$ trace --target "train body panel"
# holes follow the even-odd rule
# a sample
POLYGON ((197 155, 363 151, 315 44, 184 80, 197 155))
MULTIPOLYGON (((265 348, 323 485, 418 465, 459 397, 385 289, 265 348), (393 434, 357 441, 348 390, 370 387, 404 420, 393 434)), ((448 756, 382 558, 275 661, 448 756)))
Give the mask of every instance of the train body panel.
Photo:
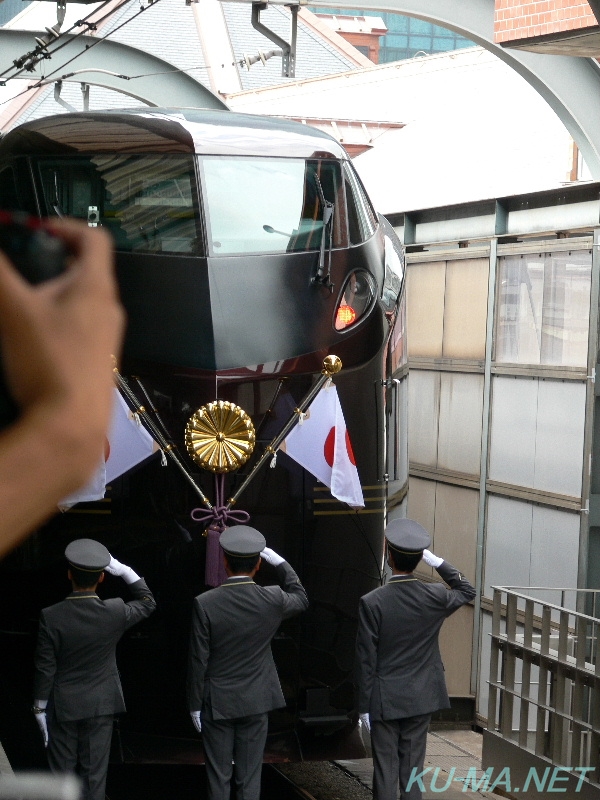
MULTIPOLYGON (((0 733, 17 766, 30 766, 43 756, 31 753, 32 720, 29 715, 33 650, 40 608, 60 600, 68 591, 63 553, 67 542, 82 536, 100 539, 117 557, 142 573, 157 596, 157 613, 123 637, 118 654, 128 712, 120 722, 122 750, 116 754, 126 760, 196 762, 203 756, 187 713, 184 692, 189 622, 193 597, 205 590, 206 526, 190 519, 191 510, 202 505, 193 482, 214 502, 218 481, 186 456, 184 428, 194 410, 219 398, 241 407, 253 420, 257 441, 254 457, 238 471, 224 476, 226 496, 230 498, 319 376, 325 355, 336 354, 344 364, 335 379, 364 493, 365 508, 353 511, 282 451, 249 485, 236 505, 297 570, 312 602, 307 613, 285 623, 272 644, 287 706, 271 715, 266 759, 329 758, 357 755, 356 716, 352 678, 358 597, 381 583, 384 526, 389 481, 397 504, 406 492, 407 475, 391 463, 405 444, 405 432, 393 393, 405 376, 402 249, 389 225, 375 214, 341 146, 329 136, 295 123, 217 112, 153 110, 62 115, 29 123, 0 139, 0 204, 43 215, 66 213, 106 226, 116 238, 118 282, 129 319, 121 370, 130 389, 159 416, 186 466, 189 481, 171 464, 162 467, 158 455, 110 484, 105 501, 77 505, 36 532, 0 565, 0 640, 7 657, 2 666, 1 718, 13 720, 0 733)), ((103 596, 122 592, 118 581, 109 577, 103 585, 103 596)), ((256 580, 271 583, 273 575, 265 564, 256 580)))

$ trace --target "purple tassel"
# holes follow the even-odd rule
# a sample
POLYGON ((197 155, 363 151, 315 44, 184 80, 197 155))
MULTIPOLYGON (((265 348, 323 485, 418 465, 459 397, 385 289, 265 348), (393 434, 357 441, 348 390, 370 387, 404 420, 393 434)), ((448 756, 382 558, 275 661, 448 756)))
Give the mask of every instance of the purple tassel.
POLYGON ((223 551, 219 543, 219 540, 222 530, 210 527, 207 532, 206 562, 205 565, 205 583, 210 586, 215 587, 219 586, 226 580, 227 576, 223 561, 223 551))
POLYGON ((191 513, 192 519, 197 522, 210 522, 207 532, 207 540, 205 574, 205 583, 213 587, 221 585, 227 577, 223 561, 223 551, 219 543, 220 536, 227 526, 229 521, 239 524, 243 524, 249 521, 250 517, 248 513, 239 509, 234 511, 224 505, 224 475, 215 475, 215 506, 209 509, 196 508, 191 513))

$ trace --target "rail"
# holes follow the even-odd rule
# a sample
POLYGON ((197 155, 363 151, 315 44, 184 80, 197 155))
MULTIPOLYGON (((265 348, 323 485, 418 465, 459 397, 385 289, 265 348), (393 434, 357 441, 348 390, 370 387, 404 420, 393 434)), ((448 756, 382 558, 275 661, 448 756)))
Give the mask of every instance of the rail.
POLYGON ((574 778, 580 790, 584 781, 588 790, 600 789, 600 600, 600 590, 583 590, 542 587, 494 587, 487 729, 492 733, 500 750, 504 745, 498 739, 516 746, 502 751, 517 753, 522 761, 553 766, 567 772, 567 779, 574 778), (578 611, 567 607, 570 602, 578 611))

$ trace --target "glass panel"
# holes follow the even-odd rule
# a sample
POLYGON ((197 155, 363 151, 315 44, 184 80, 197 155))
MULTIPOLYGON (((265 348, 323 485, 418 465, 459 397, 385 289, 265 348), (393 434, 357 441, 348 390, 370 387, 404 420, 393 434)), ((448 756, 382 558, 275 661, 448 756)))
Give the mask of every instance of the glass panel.
POLYGON ((38 162, 47 213, 77 217, 101 224, 113 234, 117 249, 148 252, 200 253, 200 242, 197 231, 197 203, 195 199, 194 169, 192 157, 165 155, 133 156, 112 154, 89 157, 43 159, 38 162))
POLYGON ((429 371, 411 370, 409 378, 409 458, 411 462, 434 467, 437 463, 437 448, 440 378, 439 373, 429 371))
POLYGON ((548 254, 508 256, 499 259, 499 280, 496 349, 496 360, 501 362, 558 365, 563 366, 587 366, 587 356, 591 271, 591 250, 548 254))
POLYGON ((351 244, 359 244, 370 238, 375 231, 377 224, 377 218, 356 174, 350 165, 344 163, 344 172, 346 184, 346 193, 348 212, 349 235, 351 244))
POLYGON ((480 470, 484 376, 476 374, 441 373, 438 452, 438 467, 479 476, 480 470))
POLYGON ((488 499, 486 544, 485 551, 485 570, 484 591, 486 596, 492 597, 491 585, 507 586, 529 586, 533 508, 532 504, 489 494, 488 499))
MULTIPOLYGON (((474 609, 472 605, 465 605, 446 619, 440 631, 439 640, 440 653, 444 667, 444 675, 449 696, 466 697, 471 695, 470 684, 471 680, 470 667, 473 643, 473 631, 474 609)), ((473 580, 473 576, 467 575, 471 580, 473 580)))
POLYGON ((537 418, 537 402, 538 392, 537 381, 533 379, 498 376, 493 378, 492 395, 490 454, 489 475, 490 479, 505 483, 533 487, 535 472, 535 433, 537 418))
POLYGON ((344 246, 346 239, 345 224, 340 224, 340 208, 343 204, 343 193, 339 163, 288 159, 203 157, 201 161, 206 199, 207 234, 211 255, 225 255, 260 252, 283 253, 319 249, 329 206, 323 206, 321 194, 333 206, 334 216, 326 234, 326 247, 331 235, 333 246, 344 246))
MULTIPOLYGON (((540 506, 533 506, 531 549, 531 565, 528 585, 564 588, 577 586, 580 518, 576 513, 540 506)), ((560 593, 545 592, 536 595, 546 601, 560 605, 561 600, 560 593)), ((569 599, 574 599, 571 593, 569 599)))
POLYGON ((536 427, 535 466, 534 488, 577 497, 581 496, 583 458, 586 387, 583 383, 552 381, 539 381, 536 427))
POLYGON ((586 385, 580 383, 497 376, 493 382, 491 440, 490 449, 490 478, 497 481, 577 497, 581 494, 586 385))
POLYGON ((444 304, 446 265, 444 261, 419 264, 409 264, 407 272, 407 308, 408 312, 407 325, 409 333, 409 357, 441 357, 444 319, 444 304))
POLYGON ((433 552, 462 571, 470 581, 475 582, 476 566, 476 548, 478 521, 479 491, 437 482, 435 502, 435 529, 432 533, 433 552))
POLYGON ((446 286, 443 341, 443 356, 448 357, 484 360, 485 353, 489 261, 485 259, 467 259, 447 262, 446 273, 446 286))
MULTIPOLYGON (((433 533, 434 529, 435 503, 435 499, 436 483, 434 482, 414 477, 410 477, 407 510, 408 518, 415 520, 425 528, 428 532, 433 533)), ((424 564, 419 564, 419 570, 425 569, 431 575, 431 569, 424 564)))

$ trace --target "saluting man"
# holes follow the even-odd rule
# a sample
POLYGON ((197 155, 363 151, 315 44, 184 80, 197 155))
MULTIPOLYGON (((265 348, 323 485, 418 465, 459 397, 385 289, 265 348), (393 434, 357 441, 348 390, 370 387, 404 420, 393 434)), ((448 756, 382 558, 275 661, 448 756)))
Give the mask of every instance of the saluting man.
POLYGON ((65 600, 42 610, 35 657, 34 712, 48 751, 48 760, 52 772, 76 772, 82 779, 84 800, 104 800, 114 714, 124 712, 125 706, 116 661, 116 645, 125 631, 155 611, 155 601, 146 583, 129 567, 117 561, 101 543, 90 539, 79 539, 70 543, 65 550, 72 590, 65 600), (95 589, 104 579, 104 571, 120 577, 128 584, 134 599, 125 603, 120 597, 101 601, 95 589))
POLYGON ((282 621, 308 608, 308 599, 295 571, 282 557, 266 546, 265 536, 252 527, 240 525, 225 530, 220 537, 228 579, 220 586, 195 597, 193 610, 188 671, 188 699, 192 720, 198 732, 202 732, 210 800, 229 800, 231 779, 234 772, 238 800, 259 800, 262 762, 268 727, 268 712, 286 705, 271 651, 271 641, 282 621), (262 558, 275 567, 281 586, 259 586, 253 580, 262 558))
POLYGON ((393 574, 387 584, 363 596, 360 601, 357 643, 357 676, 360 718, 370 731, 374 763, 373 792, 374 800, 396 800, 399 782, 401 800, 421 800, 422 795, 415 777, 422 772, 426 751, 426 737, 432 713, 450 706, 438 641, 439 633, 444 620, 476 595, 475 589, 458 570, 426 549, 431 541, 428 533, 415 520, 393 520, 385 530, 387 558, 393 574), (412 574, 421 559, 436 569, 449 588, 440 583, 424 583, 412 574))

